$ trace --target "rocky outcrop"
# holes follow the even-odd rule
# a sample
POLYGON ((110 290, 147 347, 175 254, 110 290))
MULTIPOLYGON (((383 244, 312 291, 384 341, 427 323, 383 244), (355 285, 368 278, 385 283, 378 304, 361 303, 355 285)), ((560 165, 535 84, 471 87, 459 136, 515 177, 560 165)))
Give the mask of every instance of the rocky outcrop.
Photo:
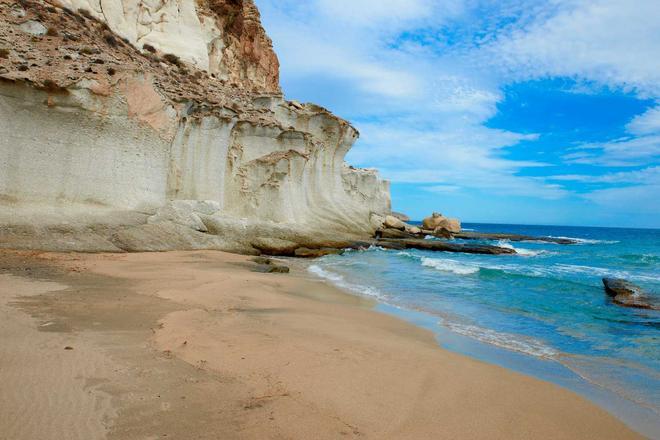
POLYGON ((385 220, 382 225, 386 228, 390 228, 400 230, 402 231, 406 229, 406 224, 398 218, 391 215, 385 216, 385 220))
POLYGON ((390 214, 403 222, 410 222, 411 218, 407 215, 403 213, 397 212, 393 212, 390 214))
POLYGON ((453 234, 454 238, 469 240, 505 240, 518 242, 521 241, 537 241, 544 242, 567 245, 570 244, 575 244, 579 243, 576 239, 541 236, 532 236, 516 234, 496 233, 484 233, 467 231, 453 234))
POLYGON ((647 293, 640 287, 625 279, 603 278, 603 284, 607 295, 611 297, 614 303, 621 306, 633 308, 660 310, 659 306, 652 303, 647 293))
POLYGON ((143 51, 155 50, 163 54, 173 55, 221 80, 240 84, 256 91, 276 92, 280 91, 279 80, 279 64, 270 40, 261 26, 259 13, 252 0, 155 0, 147 1, 125 0, 49 0, 53 4, 92 17, 107 25, 111 32, 143 51))
POLYGON ((514 249, 488 245, 471 245, 455 243, 451 243, 444 241, 436 240, 414 239, 381 239, 376 242, 378 246, 389 249, 414 249, 458 253, 484 254, 489 255, 516 254, 514 249))
POLYGON ((461 232, 461 225, 459 220, 445 217, 441 214, 437 213, 433 213, 432 216, 428 217, 423 220, 423 228, 425 229, 434 231, 436 234, 440 234, 445 231, 451 234, 457 233, 461 232))
POLYGON ((298 247, 309 247, 309 237, 320 237, 319 242, 350 240, 374 233, 373 214, 384 215, 390 212, 389 187, 374 170, 354 169, 343 161, 359 134, 348 122, 315 105, 285 101, 279 90, 277 60, 251 0, 181 0, 171 1, 79 0, 37 1, 25 0, 19 3, 0 2, 0 226, 0 246, 76 250, 121 250, 220 249, 255 253, 260 239, 290 240, 298 247), (35 35, 36 22, 47 31, 35 35))

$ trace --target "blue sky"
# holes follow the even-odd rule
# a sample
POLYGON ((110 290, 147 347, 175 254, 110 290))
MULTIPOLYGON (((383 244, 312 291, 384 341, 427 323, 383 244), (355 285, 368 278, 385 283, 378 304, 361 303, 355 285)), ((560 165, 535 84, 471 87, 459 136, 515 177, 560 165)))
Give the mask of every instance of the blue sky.
POLYGON ((281 62, 282 85, 287 98, 318 103, 349 120, 361 131, 361 138, 346 159, 356 166, 378 168, 392 183, 393 208, 419 219, 434 210, 472 222, 582 225, 660 228, 660 0, 496 0, 256 0, 281 62))

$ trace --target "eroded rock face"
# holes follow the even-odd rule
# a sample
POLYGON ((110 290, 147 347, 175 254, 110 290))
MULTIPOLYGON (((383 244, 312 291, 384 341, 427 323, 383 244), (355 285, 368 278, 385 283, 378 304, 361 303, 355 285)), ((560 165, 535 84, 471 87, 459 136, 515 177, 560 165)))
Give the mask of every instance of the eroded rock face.
POLYGON ((54 4, 92 16, 108 26, 113 33, 125 39, 138 48, 151 47, 165 54, 171 54, 220 79, 238 83, 256 90, 271 92, 279 92, 279 64, 270 40, 261 26, 259 13, 252 0, 49 0, 54 4))
MULTIPOLYGON (((143 219, 116 232, 105 227, 91 234, 88 243, 111 243, 121 249, 167 249, 166 231, 189 229, 179 241, 189 248, 237 248, 253 250, 247 240, 238 241, 198 221, 209 214, 167 203, 178 200, 209 201, 224 217, 279 224, 310 234, 315 232, 373 234, 372 215, 390 212, 389 185, 373 170, 354 169, 343 161, 359 134, 352 126, 319 106, 286 101, 279 92, 277 61, 251 0, 177 1, 64 0, 50 2, 70 9, 46 6, 41 2, 25 0, 18 15, 16 5, 0 4, 0 120, 0 203, 15 210, 11 221, 32 223, 37 221, 30 211, 33 205, 63 219, 78 233, 99 217, 128 211, 148 214, 143 219), (48 32, 40 37, 20 31, 22 24, 37 19, 48 32), (165 52, 177 54, 182 61, 164 58, 165 52), (144 43, 154 47, 155 53, 142 49, 144 43)), ((244 224, 226 221, 223 226, 240 231, 244 224)), ((81 244, 79 250, 94 250, 94 245, 81 244)), ((0 224, 10 221, 0 215, 0 224)))

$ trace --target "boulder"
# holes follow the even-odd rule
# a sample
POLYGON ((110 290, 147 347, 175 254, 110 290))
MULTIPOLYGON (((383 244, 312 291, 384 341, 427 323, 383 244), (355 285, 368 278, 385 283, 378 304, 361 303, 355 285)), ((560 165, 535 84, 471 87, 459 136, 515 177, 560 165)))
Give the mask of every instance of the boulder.
POLYGON ((252 261, 260 265, 268 265, 274 263, 272 262, 274 261, 269 258, 268 258, 260 256, 252 258, 252 261))
POLYGON ((370 217, 370 224, 373 228, 375 230, 382 228, 385 221, 385 217, 381 215, 374 213, 372 213, 370 217))
POLYGON ((414 235, 418 235, 422 234, 422 230, 419 227, 407 225, 406 232, 407 232, 414 235))
POLYGON ((301 247, 295 250, 294 256, 300 258, 317 258, 328 255, 340 255, 344 253, 344 249, 331 248, 327 248, 313 249, 301 247))
POLYGON ((621 306, 626 307, 658 310, 660 307, 650 303, 646 292, 640 287, 624 279, 608 278, 603 278, 602 281, 607 295, 611 297, 614 303, 621 306))
POLYGON ((219 212, 221 209, 220 203, 216 201, 208 200, 202 200, 198 201, 194 201, 193 208, 194 212, 201 214, 208 215, 213 215, 219 212))
POLYGON ((295 251, 299 246, 299 244, 292 241, 269 237, 257 237, 251 240, 251 246, 258 250, 263 254, 268 255, 293 256, 295 251))
POLYGON ((433 231, 432 235, 439 238, 449 239, 453 238, 453 236, 451 232, 444 227, 440 226, 433 231))
POLYGON ((290 268, 286 266, 273 264, 271 263, 269 264, 260 264, 255 267, 252 271, 263 273, 290 273, 290 268))
POLYGON ((397 229, 389 228, 385 228, 378 231, 376 235, 378 238, 389 239, 400 239, 417 238, 413 234, 408 232, 397 229))
POLYGON ((23 23, 18 27, 23 31, 34 36, 42 36, 46 34, 48 30, 43 24, 37 21, 31 20, 23 23))
POLYGON ((169 222, 188 227, 191 229, 201 232, 209 232, 206 226, 194 209, 196 201, 189 201, 179 200, 177 201, 173 201, 162 207, 157 210, 156 214, 148 218, 147 222, 150 224, 157 224, 165 222, 169 222))
POLYGON ((403 222, 408 222, 411 220, 410 217, 405 214, 397 212, 391 212, 391 216, 392 216, 402 221, 403 222))
POLYGON ((406 226, 404 222, 397 218, 391 215, 385 216, 385 220, 383 224, 384 227, 389 228, 401 230, 405 230, 406 226))
POLYGON ((424 229, 430 229, 434 231, 440 229, 444 229, 451 233, 461 233, 461 225, 459 219, 448 218, 436 213, 434 213, 432 217, 427 217, 424 221, 424 229))
POLYGON ((452 234, 461 232, 461 224, 459 220, 454 218, 448 218, 439 226, 441 226, 452 234))

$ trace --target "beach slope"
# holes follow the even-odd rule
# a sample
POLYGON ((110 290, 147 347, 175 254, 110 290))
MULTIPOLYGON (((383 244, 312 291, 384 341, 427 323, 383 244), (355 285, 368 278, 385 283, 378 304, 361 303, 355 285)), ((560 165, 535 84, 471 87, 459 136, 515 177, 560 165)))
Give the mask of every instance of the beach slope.
POLYGON ((180 252, 137 254, 58 254, 3 251, 0 258, 0 328, 3 332, 0 347, 0 439, 158 439, 325 439, 348 438, 399 439, 616 439, 641 438, 616 418, 567 389, 440 349, 431 333, 372 310, 369 301, 347 295, 322 282, 310 279, 296 266, 290 275, 255 273, 249 258, 220 252, 180 252))

